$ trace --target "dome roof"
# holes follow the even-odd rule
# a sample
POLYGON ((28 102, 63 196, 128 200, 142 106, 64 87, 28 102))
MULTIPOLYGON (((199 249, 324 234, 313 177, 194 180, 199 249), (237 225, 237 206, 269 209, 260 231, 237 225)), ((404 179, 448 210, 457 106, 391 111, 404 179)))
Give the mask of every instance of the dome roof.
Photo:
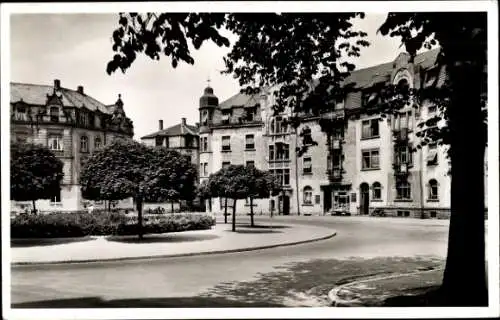
POLYGON ((200 97, 199 106, 201 108, 214 108, 218 106, 219 102, 218 98, 214 94, 214 92, 212 88, 208 86, 204 90, 204 95, 200 97))

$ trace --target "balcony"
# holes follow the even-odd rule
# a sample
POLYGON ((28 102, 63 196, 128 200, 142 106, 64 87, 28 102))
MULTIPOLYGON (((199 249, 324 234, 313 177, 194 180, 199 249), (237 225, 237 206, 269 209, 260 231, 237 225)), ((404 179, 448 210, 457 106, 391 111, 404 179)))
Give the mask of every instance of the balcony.
POLYGON ((409 140, 409 132, 408 128, 402 128, 400 129, 395 129, 393 132, 394 137, 397 142, 404 142, 409 140))
POLYGON ((331 145, 333 150, 337 150, 341 149, 342 141, 339 139, 331 138, 333 139, 331 145))
POLYGON ((409 168, 410 164, 408 163, 396 163, 393 165, 395 177, 396 176, 399 177, 403 177, 408 176, 409 172, 409 168))
POLYGON ((335 168, 327 170, 328 180, 329 178, 330 182, 338 182, 342 180, 342 168, 338 167, 335 168))

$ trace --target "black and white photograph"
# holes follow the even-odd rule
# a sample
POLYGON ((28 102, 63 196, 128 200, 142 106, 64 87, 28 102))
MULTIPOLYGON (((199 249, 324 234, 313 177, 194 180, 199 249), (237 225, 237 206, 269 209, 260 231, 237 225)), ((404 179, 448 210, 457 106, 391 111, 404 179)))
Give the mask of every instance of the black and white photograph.
POLYGON ((381 318, 500 317, 498 183, 498 3, 494 1, 336 1, 188 2, 105 3, 1 3, 2 301, 4 319, 381 318))

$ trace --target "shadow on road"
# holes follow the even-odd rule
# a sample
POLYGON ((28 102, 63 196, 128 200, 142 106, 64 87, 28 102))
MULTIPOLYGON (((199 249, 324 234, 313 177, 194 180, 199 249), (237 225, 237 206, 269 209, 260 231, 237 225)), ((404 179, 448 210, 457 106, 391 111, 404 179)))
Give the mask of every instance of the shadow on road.
POLYGON ((176 308, 183 307, 190 308, 194 307, 201 308, 205 307, 209 308, 234 307, 284 307, 283 305, 270 303, 250 303, 238 301, 234 301, 223 298, 193 297, 154 298, 104 300, 98 297, 87 297, 87 298, 61 299, 11 304, 12 309, 37 308, 176 308))
POLYGON ((72 243, 77 242, 83 242, 93 240, 93 238, 89 237, 78 237, 76 238, 48 238, 26 239, 11 239, 11 248, 16 248, 40 246, 48 246, 64 244, 72 243))
MULTIPOLYGON (((259 234, 278 233, 283 233, 282 231, 270 229, 259 229, 248 228, 244 229, 236 229, 235 233, 248 234, 259 234)), ((229 232, 233 232, 234 231, 228 230, 225 231, 229 232)))
POLYGON ((112 236, 107 238, 107 241, 121 242, 126 243, 156 243, 160 242, 171 243, 190 242, 212 240, 220 237, 216 235, 204 234, 192 235, 188 235, 174 234, 170 235, 145 235, 143 239, 140 241, 136 235, 132 236, 112 236))
POLYGON ((248 224, 240 225, 240 226, 245 228, 260 229, 281 229, 290 228, 290 226, 284 225, 254 225, 252 228, 252 226, 248 224))

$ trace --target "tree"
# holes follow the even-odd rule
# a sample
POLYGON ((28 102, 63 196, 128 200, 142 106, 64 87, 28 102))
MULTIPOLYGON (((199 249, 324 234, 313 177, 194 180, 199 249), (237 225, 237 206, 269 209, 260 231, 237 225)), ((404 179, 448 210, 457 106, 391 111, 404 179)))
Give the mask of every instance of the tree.
POLYGON ((178 190, 181 195, 189 185, 194 185, 194 166, 186 166, 187 160, 177 152, 161 148, 151 148, 132 140, 115 139, 112 143, 101 149, 94 152, 88 159, 81 171, 80 182, 82 189, 82 193, 85 198, 94 200, 109 199, 118 200, 133 197, 138 214, 138 236, 142 240, 142 209, 144 201, 163 201, 167 199, 172 189, 178 190))
POLYGON ((203 182, 197 186, 197 196, 200 200, 200 201, 204 203, 208 198, 209 201, 209 211, 212 211, 211 205, 211 201, 212 195, 210 189, 209 180, 203 180, 203 182))
MULTIPOLYGON (((180 61, 194 64, 186 40, 191 39, 196 50, 205 41, 210 40, 219 45, 228 46, 227 39, 218 32, 222 26, 240 37, 224 59, 226 68, 223 72, 234 75, 246 92, 255 92, 258 88, 275 87, 276 103, 273 107, 276 113, 288 108, 294 112, 289 124, 297 130, 304 112, 317 115, 333 110, 334 104, 356 84, 345 85, 344 81, 355 66, 347 58, 360 56, 360 47, 369 45, 363 38, 366 33, 352 29, 352 18, 364 16, 360 13, 339 13, 309 14, 305 13, 267 14, 216 14, 120 14, 120 26, 113 34, 115 55, 108 65, 107 72, 111 73, 119 68, 125 73, 139 52, 158 60, 161 53, 171 57, 173 68, 180 61)), ((488 298, 485 278, 484 233, 484 152, 487 138, 485 122, 485 99, 481 99, 485 89, 486 49, 486 13, 390 13, 380 29, 381 34, 401 37, 407 51, 413 56, 421 48, 439 44, 441 51, 439 63, 446 66, 448 77, 447 86, 413 93, 403 88, 384 88, 386 97, 397 95, 398 99, 373 109, 385 113, 395 112, 410 99, 430 99, 437 102, 448 125, 441 130, 422 131, 423 141, 437 141, 450 147, 452 186, 451 214, 447 263, 441 292, 450 305, 486 305, 488 298), (473 297, 462 295, 463 291, 474 292, 473 297), (475 142, 468 144, 469 138, 475 142)), ((322 129, 330 135, 329 129, 339 125, 335 119, 322 118, 319 122, 322 129)))
POLYGON ((466 306, 484 306, 488 304, 488 292, 486 282, 485 251, 484 204, 484 157, 487 140, 486 113, 486 86, 487 20, 486 13, 478 12, 471 13, 456 12, 452 13, 390 13, 380 29, 381 34, 400 37, 410 55, 414 56, 419 49, 439 44, 440 50, 438 64, 445 67, 448 76, 445 84, 440 87, 433 86, 408 94, 420 101, 429 100, 440 108, 442 114, 429 121, 436 122, 444 118, 447 124, 443 128, 423 130, 421 134, 424 142, 435 141, 449 145, 449 155, 451 162, 451 211, 447 258, 440 296, 447 305, 466 306), (465 296, 463 292, 472 292, 465 296))
POLYGON ((40 145, 20 143, 12 143, 10 151, 11 152, 10 171, 10 194, 11 200, 20 201, 32 201, 33 207, 33 213, 37 212, 35 202, 39 199, 49 199, 54 197, 60 193, 60 184, 63 177, 63 163, 47 148, 40 145))
POLYGON ((269 172, 267 171, 262 171, 252 166, 249 167, 246 167, 248 180, 247 178, 246 182, 248 187, 248 196, 250 200, 250 208, 251 226, 254 227, 253 199, 263 199, 278 195, 281 189, 280 181, 269 172))

